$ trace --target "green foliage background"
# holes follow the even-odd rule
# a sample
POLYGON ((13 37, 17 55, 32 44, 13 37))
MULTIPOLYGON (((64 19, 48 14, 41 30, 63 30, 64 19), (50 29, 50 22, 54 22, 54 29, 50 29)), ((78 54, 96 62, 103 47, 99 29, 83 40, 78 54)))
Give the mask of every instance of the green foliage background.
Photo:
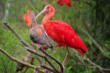
MULTIPOLYGON (((4 21, 8 21, 13 28, 17 31, 24 40, 31 44, 32 44, 31 40, 30 40, 28 32, 29 28, 25 25, 23 18, 23 14, 27 12, 28 9, 33 10, 37 13, 41 11, 45 5, 45 3, 51 4, 55 7, 56 13, 55 11, 55 16, 51 19, 54 20, 61 20, 65 21, 71 25, 78 35, 82 38, 86 45, 88 49, 88 51, 86 55, 83 57, 85 58, 89 57, 93 62, 105 68, 110 68, 110 45, 110 37, 109 39, 110 33, 110 0, 72 0, 71 7, 72 8, 68 8, 66 5, 60 6, 57 3, 57 1, 51 0, 8 0, 0 0, 0 48, 2 48, 12 55, 20 59, 24 59, 23 58, 27 52, 27 51, 23 49, 25 48, 15 36, 1 23, 4 21), (90 35, 94 38, 103 49, 104 51, 104 53, 101 52, 93 43, 88 36, 83 33, 81 29, 84 29, 88 31, 90 35), (6 10, 8 10, 9 14, 7 15, 5 14, 6 10), (7 5, 10 4, 10 6, 7 5)), ((80 54, 74 50, 70 49, 70 55, 67 61, 65 68, 65 73, 102 73, 102 72, 106 73, 110 73, 110 71, 101 71, 96 68, 89 68, 83 65, 83 62, 81 62, 79 58, 75 55, 75 51, 80 57, 80 54), (77 64, 80 63, 79 65, 77 64)), ((1 53, 0 54, 0 73, 17 73, 16 70, 16 63, 12 61, 7 57, 1 53)), ((52 54, 55 57, 62 62, 65 55, 65 51, 63 48, 59 48, 59 49, 52 50, 48 50, 48 53, 52 54)), ((38 19, 38 23, 41 23, 43 16, 42 16, 38 19)), ((29 69, 27 73, 33 73, 33 69, 29 69)), ((84 63, 85 65, 89 65, 88 64, 85 60, 84 63)), ((35 63, 38 61, 36 59, 35 63)), ((38 64, 38 63, 36 64, 37 66, 38 64)))

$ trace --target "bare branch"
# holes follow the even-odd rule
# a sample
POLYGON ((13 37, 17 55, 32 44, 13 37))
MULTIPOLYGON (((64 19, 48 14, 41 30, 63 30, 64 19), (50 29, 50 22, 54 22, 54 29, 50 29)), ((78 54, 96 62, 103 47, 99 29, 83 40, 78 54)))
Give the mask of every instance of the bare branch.
POLYGON ((10 58, 12 60, 18 63, 20 63, 24 65, 34 69, 42 73, 45 73, 43 71, 39 70, 39 68, 35 66, 22 61, 16 58, 15 58, 9 54, 4 50, 0 48, 0 52, 4 53, 4 54, 10 58))
POLYGON ((41 67, 46 69, 52 72, 54 72, 52 69, 45 65, 40 65, 41 67))
POLYGON ((88 58, 86 60, 91 64, 94 66, 95 66, 101 70, 102 70, 102 67, 101 67, 93 62, 88 58))
POLYGON ((99 69, 99 70, 103 70, 110 71, 110 69, 108 68, 104 68, 99 65, 98 65, 93 62, 88 58, 86 60, 95 67, 99 69))
MULTIPOLYGON (((46 56, 38 54, 37 52, 36 54, 36 51, 27 50, 33 54, 37 55, 45 59, 49 64, 55 71, 53 72, 58 73, 60 73, 58 71, 54 66, 48 59, 46 56)), ((29 49, 28 46, 27 49, 29 49)))
POLYGON ((46 55, 52 59, 57 63, 60 65, 62 72, 64 71, 63 68, 62 64, 56 59, 52 56, 47 53, 41 48, 39 49, 46 55))

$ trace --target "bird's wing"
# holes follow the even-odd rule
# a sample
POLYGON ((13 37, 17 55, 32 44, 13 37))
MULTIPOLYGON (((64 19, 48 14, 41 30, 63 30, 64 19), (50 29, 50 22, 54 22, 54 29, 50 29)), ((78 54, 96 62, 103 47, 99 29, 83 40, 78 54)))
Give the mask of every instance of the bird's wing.
POLYGON ((29 31, 31 39, 33 42, 38 44, 45 45, 51 48, 52 46, 52 42, 48 36, 46 34, 43 28, 41 27, 36 27, 38 28, 33 28, 29 31), (38 30, 38 31, 37 32, 37 30, 38 30))

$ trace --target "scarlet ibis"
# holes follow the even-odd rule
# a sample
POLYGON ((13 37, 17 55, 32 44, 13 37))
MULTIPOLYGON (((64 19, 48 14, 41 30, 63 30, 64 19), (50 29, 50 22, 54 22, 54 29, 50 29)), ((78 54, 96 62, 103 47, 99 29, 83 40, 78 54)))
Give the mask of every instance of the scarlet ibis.
POLYGON ((48 47, 51 48, 53 48, 52 42, 49 36, 47 36, 46 32, 45 32, 43 27, 39 24, 38 25, 35 18, 35 14, 32 10, 31 13, 29 9, 26 16, 26 14, 24 14, 25 23, 26 21, 27 26, 31 26, 30 30, 29 31, 30 37, 36 47, 38 47, 38 46, 46 50, 48 47))
POLYGON ((71 7, 71 0, 58 0, 57 4, 58 3, 60 5, 64 5, 65 4, 69 7, 71 7))
MULTIPOLYGON (((50 37, 60 46, 64 46, 68 48, 68 47, 73 48, 75 48, 83 57, 84 53, 86 53, 87 49, 87 48, 84 43, 81 39, 75 32, 71 26, 71 25, 63 21, 53 20, 54 21, 49 20, 54 16, 55 12, 55 10, 53 6, 49 4, 47 5, 46 5, 42 11, 36 16, 36 18, 41 15, 41 14, 46 13, 46 14, 43 19, 42 22, 45 29, 45 30, 50 37)), ((68 56, 69 51, 68 50, 67 48, 65 59, 64 57, 63 67, 65 63, 68 56)))

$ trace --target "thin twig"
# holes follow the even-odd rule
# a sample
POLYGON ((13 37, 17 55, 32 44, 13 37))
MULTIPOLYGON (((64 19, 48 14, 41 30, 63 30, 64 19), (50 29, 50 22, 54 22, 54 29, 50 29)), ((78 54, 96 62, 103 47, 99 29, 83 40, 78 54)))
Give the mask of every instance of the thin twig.
POLYGON ((99 65, 98 65, 93 62, 88 58, 86 60, 91 64, 100 70, 103 70, 110 71, 110 69, 108 68, 104 68, 99 65))
POLYGON ((101 70, 102 70, 102 67, 101 67, 93 62, 88 58, 86 60, 91 64, 94 66, 95 66, 101 70))
POLYGON ((14 57, 9 54, 4 50, 0 48, 0 52, 4 53, 4 54, 10 58, 12 60, 18 63, 20 63, 24 65, 34 69, 42 73, 45 73, 43 71, 39 70, 40 69, 35 66, 22 61, 14 57))
POLYGON ((40 65, 41 67, 51 71, 52 72, 54 72, 51 68, 45 65, 40 65))
POLYGON ((41 55, 37 53, 35 52, 37 51, 34 51, 28 50, 29 48, 27 46, 27 49, 28 51, 31 52, 31 53, 41 57, 45 59, 49 64, 55 71, 53 72, 58 73, 60 73, 58 71, 54 66, 48 59, 45 55, 41 55))
POLYGON ((63 66, 62 65, 59 61, 52 56, 50 55, 45 51, 41 48, 39 49, 46 55, 52 59, 57 63, 60 65, 62 73, 63 73, 64 69, 63 71, 63 66))

